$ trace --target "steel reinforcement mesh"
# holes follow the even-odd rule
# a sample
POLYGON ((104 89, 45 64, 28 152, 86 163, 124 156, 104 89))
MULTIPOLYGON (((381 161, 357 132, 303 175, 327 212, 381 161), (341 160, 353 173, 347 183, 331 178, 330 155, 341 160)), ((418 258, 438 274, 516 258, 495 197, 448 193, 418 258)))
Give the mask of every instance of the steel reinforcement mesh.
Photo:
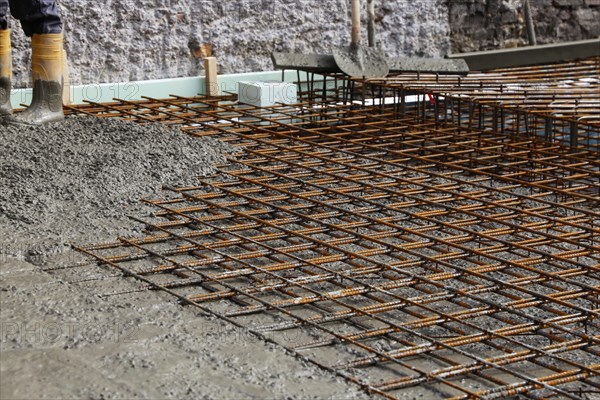
POLYGON ((106 118, 124 118, 142 123, 157 122, 178 126, 190 135, 211 135, 234 145, 238 149, 213 177, 199 177, 197 186, 180 188, 166 186, 163 198, 143 200, 157 209, 153 217, 137 220, 146 224, 147 236, 75 248, 97 260, 103 269, 121 271, 124 278, 138 283, 134 290, 160 290, 172 294, 178 301, 224 319, 374 393, 390 398, 496 398, 514 396, 529 398, 592 398, 600 395, 600 330, 599 311, 600 275, 600 166, 596 152, 552 144, 536 137, 519 137, 432 119, 417 120, 396 104, 369 107, 347 104, 303 103, 262 108, 238 104, 233 96, 116 101, 110 104, 91 104, 71 110, 106 118))
POLYGON ((546 141, 600 152, 600 56, 587 59, 547 65, 499 69, 481 72, 472 72, 465 76, 428 73, 404 73, 390 76, 385 79, 349 79, 341 74, 330 74, 320 75, 311 73, 302 88, 301 97, 308 102, 320 101, 326 99, 331 102, 353 102, 361 104, 380 104, 391 103, 402 109, 410 106, 405 104, 406 95, 416 97, 417 105, 412 105, 418 112, 413 113, 416 121, 421 122, 428 120, 448 122, 467 129, 487 130, 504 135, 523 136, 542 136, 546 141))

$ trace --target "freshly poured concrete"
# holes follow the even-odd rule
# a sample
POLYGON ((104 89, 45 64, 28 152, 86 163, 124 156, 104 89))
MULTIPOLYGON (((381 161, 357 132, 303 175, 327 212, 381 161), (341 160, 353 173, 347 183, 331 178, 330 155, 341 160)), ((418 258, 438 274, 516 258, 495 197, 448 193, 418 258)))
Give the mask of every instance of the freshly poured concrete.
MULTIPOLYGON (((38 128, 0 126, 0 135, 4 148, 0 150, 2 191, 0 200, 0 399, 62 398, 113 399, 149 398, 158 399, 318 398, 351 399, 368 397, 355 387, 285 353, 282 348, 267 344, 217 319, 202 315, 200 310, 179 305, 171 297, 160 292, 143 290, 139 283, 123 278, 119 271, 89 262, 64 244, 69 241, 88 243, 114 240, 116 236, 143 235, 141 226, 128 219, 126 215, 147 216, 150 210, 138 204, 137 198, 156 195, 162 184, 181 185, 193 184, 195 175, 214 172, 213 165, 233 150, 220 141, 189 137, 157 125, 140 126, 109 120, 74 118, 64 124, 38 128)), ((439 398, 448 396, 428 384, 398 392, 399 398, 439 398)), ((319 351, 318 359, 346 361, 356 358, 355 349, 347 348, 347 352, 329 347, 319 351)), ((571 352, 563 356, 591 366, 597 361, 590 352, 571 352)), ((548 346, 548 339, 533 335, 517 339, 535 347, 548 346)), ((465 349, 474 355, 489 356, 488 345, 471 344, 465 349)), ((482 383, 469 376, 461 379, 461 386, 481 391, 482 383)), ((373 376, 372 369, 356 369, 352 373, 371 382, 384 376, 373 376)), ((272 337, 290 345, 305 343, 312 338, 300 337, 272 337)), ((419 367, 429 370, 445 366, 425 359, 412 361, 419 367)), ((533 307, 526 311, 537 318, 549 318, 549 311, 533 307)), ((484 319, 480 325, 489 330, 498 329, 498 321, 484 319)), ((508 251, 495 253, 496 257, 514 260, 522 258, 508 251)), ((445 314, 455 309, 455 305, 447 304, 438 309, 445 314)), ((515 194, 532 195, 529 188, 515 188, 515 194)), ((388 351, 395 347, 381 340, 379 350, 388 351)), ((223 311, 230 304, 225 300, 215 306, 223 311)), ((381 254, 375 258, 381 263, 392 262, 381 254)), ((461 190, 472 192, 482 188, 465 186, 461 190)), ((447 185, 454 181, 438 179, 436 184, 447 185)), ((487 293, 488 298, 502 300, 500 295, 487 293)), ((540 246, 541 251, 554 252, 555 248, 540 246)), ((447 281, 447 285, 464 286, 458 281, 447 281)), ((398 216, 407 211, 423 211, 419 208, 398 211, 398 216)), ((579 262, 593 262, 591 258, 582 257, 579 262)), ((492 230, 503 226, 487 224, 492 230)), ((491 180, 489 190, 498 186, 491 180)))
POLYGON ((314 398, 351 399, 367 397, 357 388, 223 322, 200 314, 199 310, 179 305, 170 297, 158 292, 133 293, 109 296, 103 294, 136 290, 136 284, 121 278, 117 271, 103 270, 68 248, 67 242, 87 243, 112 240, 118 236, 139 234, 141 227, 127 219, 127 215, 145 216, 150 211, 139 204, 136 198, 155 195, 163 183, 176 185, 193 183, 195 175, 209 173, 230 149, 219 141, 194 138, 154 125, 140 127, 132 124, 83 118, 70 118, 65 124, 36 128, 10 127, 0 124, 2 192, 0 200, 0 399, 33 399, 44 398, 121 399, 144 398, 163 399, 314 398))
MULTIPOLYGON (((114 229, 133 225, 127 215, 144 210, 138 199, 159 193, 163 184, 189 185, 196 183, 195 176, 214 172, 213 164, 224 161, 224 157, 231 149, 218 140, 194 138, 156 124, 139 125, 111 119, 100 119, 92 117, 72 117, 62 123, 41 127, 34 127, 0 124, 0 158, 2 162, 0 173, 4 188, 0 193, 0 222, 26 234, 26 239, 38 243, 42 241, 94 241, 100 238, 114 238, 115 234, 133 233, 114 229)), ((19 240, 8 237, 4 240, 9 244, 18 244, 19 240)))
MULTIPOLYGON (((0 348, 0 398, 5 399, 129 399, 140 398, 163 399, 228 399, 251 398, 257 399, 308 398, 354 399, 366 397, 354 387, 326 373, 287 354, 280 348, 269 345, 219 320, 205 317, 192 308, 185 308, 174 302, 172 297, 155 292, 100 298, 97 294, 132 289, 132 285, 120 278, 82 283, 68 283, 97 275, 97 267, 92 266, 49 273, 22 259, 3 257, 0 277, 0 322, 2 329, 0 348)), ((44 267, 52 267, 61 263, 60 257, 45 259, 44 267)), ((77 256, 67 252, 61 256, 71 263, 77 256)))

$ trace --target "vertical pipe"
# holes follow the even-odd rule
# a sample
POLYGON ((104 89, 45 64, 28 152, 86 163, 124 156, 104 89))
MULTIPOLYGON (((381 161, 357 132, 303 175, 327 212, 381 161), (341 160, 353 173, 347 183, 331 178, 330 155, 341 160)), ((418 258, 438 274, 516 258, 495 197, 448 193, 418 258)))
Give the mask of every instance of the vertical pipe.
POLYGON ((304 98, 304 94, 302 84, 303 84, 301 80, 300 69, 298 69, 296 70, 297 74, 297 85, 298 83, 300 101, 302 101, 304 98))
POLYGON ((457 100, 457 118, 458 116, 457 124, 459 129, 458 130, 459 133, 463 132, 462 131, 462 104, 460 96, 457 100))
POLYGON ((352 0, 352 46, 356 46, 360 45, 361 39, 361 29, 360 6, 360 0, 352 0))
POLYGON ((404 86, 405 85, 401 85, 400 96, 401 96, 400 103, 401 101, 400 110, 400 114, 404 117, 406 113, 406 92, 404 86))
POLYGON ((483 104, 479 104, 479 124, 478 129, 482 131, 485 123, 485 108, 481 105, 483 104))
POLYGON ((534 26, 532 13, 529 0, 523 0, 523 6, 528 37, 529 43, 532 46, 537 44, 537 40, 534 26))
POLYGON ((335 74, 334 75, 333 97, 335 102, 339 102, 339 93, 338 80, 338 76, 339 75, 335 74))
POLYGON ((436 129, 439 128, 439 95, 436 94, 435 97, 434 109, 435 121, 435 125, 436 129))
POLYGON ((365 107, 366 105, 366 101, 367 93, 368 89, 366 80, 367 79, 363 78, 362 83, 362 88, 361 93, 362 99, 362 107, 365 107))
POLYGON ((552 119, 548 117, 548 118, 545 119, 545 138, 546 142, 551 142, 553 138, 552 131, 553 133, 553 123, 552 119))
POLYGON ((578 124, 575 120, 570 123, 570 147, 575 148, 578 146, 578 124))
POLYGON ((344 100, 344 104, 348 104, 352 101, 351 94, 352 89, 353 81, 349 80, 350 79, 345 79, 347 77, 344 77, 345 83, 344 100))
POLYGON ((476 106, 476 104, 475 103, 471 103, 468 111, 469 114, 468 119, 469 117, 467 128, 468 126, 468 131, 471 131, 473 127, 473 123, 475 118, 476 106))
POLYGON ((309 104, 311 104, 311 105, 315 102, 316 102, 315 80, 315 74, 316 73, 312 72, 311 73, 309 81, 309 104))
POLYGON ((493 133, 498 133, 498 108, 495 106, 493 106, 493 110, 492 129, 493 133))
POLYGON ((376 39, 375 16, 375 7, 374 0, 367 0, 368 24, 368 43, 369 47, 376 47, 376 39))

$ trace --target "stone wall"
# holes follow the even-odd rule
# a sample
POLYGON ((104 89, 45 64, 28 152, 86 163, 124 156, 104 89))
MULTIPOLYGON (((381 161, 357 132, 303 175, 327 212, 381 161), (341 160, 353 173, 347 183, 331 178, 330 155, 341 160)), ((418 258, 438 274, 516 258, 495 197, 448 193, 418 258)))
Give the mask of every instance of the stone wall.
MULTIPOLYGON (((522 0, 449 0, 449 12, 452 35, 452 52, 462 52, 521 46, 528 44, 522 6, 522 0)), ((600 35, 600 0, 530 0, 538 44, 543 44, 595 38, 600 35)))
MULTIPOLYGON (((350 32, 350 0, 238 0, 234 1, 190 0, 107 0, 100 2, 81 0, 59 0, 62 7, 65 26, 66 48, 69 54, 72 84, 97 83, 188 76, 202 73, 202 67, 198 57, 204 44, 212 45, 222 73, 273 70, 270 54, 273 50, 328 53, 331 46, 349 43, 350 32)), ((444 56, 450 48, 448 13, 445 0, 395 1, 376 0, 378 5, 377 17, 380 40, 389 55, 444 56)), ((15 87, 29 86, 29 46, 19 29, 14 29, 15 87)), ((13 28, 19 24, 13 21, 13 28)))
MULTIPOLYGON (((269 54, 273 51, 285 51, 329 53, 331 46, 348 44, 350 32, 350 0, 107 0, 100 2, 85 0, 59 0, 63 10, 66 40, 65 46, 69 54, 72 84, 98 83, 202 75, 201 50, 211 45, 220 65, 220 73, 273 70, 269 54)), ((522 45, 527 44, 520 0, 376 0, 379 39, 388 55, 393 57, 402 55, 440 57, 448 53, 522 45)), ((597 37, 600 33, 600 0, 531 0, 539 42, 546 43, 597 37)), ((13 21, 13 36, 15 67, 15 87, 29 86, 29 43, 18 27, 18 22, 13 21)))

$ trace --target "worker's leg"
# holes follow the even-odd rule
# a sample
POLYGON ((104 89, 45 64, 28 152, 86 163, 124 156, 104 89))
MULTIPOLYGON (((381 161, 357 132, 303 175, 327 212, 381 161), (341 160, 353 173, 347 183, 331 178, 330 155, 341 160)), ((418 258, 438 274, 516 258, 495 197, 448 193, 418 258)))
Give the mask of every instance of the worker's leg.
POLYGON ((8 0, 0 0, 0 30, 4 30, 8 29, 8 14, 9 10, 8 6, 9 6, 8 0))
POLYGON ((11 43, 11 33, 8 27, 8 0, 0 0, 0 115, 6 115, 11 113, 12 109, 10 101, 10 97, 12 74, 11 43))
POLYGON ((26 35, 31 36, 35 34, 57 34, 62 32, 62 25, 59 7, 56 0, 9 0, 11 12, 13 16, 19 20, 26 35))
POLYGON ((31 105, 23 112, 11 118, 13 122, 35 125, 57 121, 64 119, 62 99, 63 85, 63 47, 62 26, 58 5, 55 0, 9 0, 12 14, 21 21, 25 34, 32 37, 32 63, 33 95, 31 105))

